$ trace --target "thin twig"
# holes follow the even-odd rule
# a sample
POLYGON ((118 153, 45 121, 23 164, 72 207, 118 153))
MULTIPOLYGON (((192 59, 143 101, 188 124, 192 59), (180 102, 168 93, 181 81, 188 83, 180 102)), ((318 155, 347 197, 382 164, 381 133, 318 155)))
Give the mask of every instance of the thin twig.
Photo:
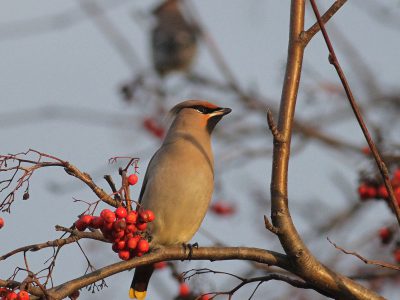
MULTIPOLYGON (((333 16, 347 1, 348 0, 336 0, 331 6, 324 14, 321 18, 322 21, 325 25, 333 16)), ((304 45, 307 45, 314 35, 319 32, 321 28, 318 22, 315 22, 307 31, 303 32, 302 37, 302 39, 304 43, 304 45)))
POLYGON ((328 236, 327 239, 336 249, 337 249, 341 251, 346 254, 352 255, 358 258, 366 264, 376 265, 382 267, 396 270, 400 270, 400 266, 387 263, 383 261, 377 260, 371 260, 364 257, 354 251, 350 251, 343 248, 339 246, 330 240, 328 236))
POLYGON ((364 121, 357 103, 354 97, 348 82, 344 73, 341 67, 337 58, 331 42, 324 25, 317 7, 315 0, 310 0, 311 4, 319 25, 328 49, 329 51, 329 61, 335 68, 341 81, 353 111, 360 126, 373 155, 383 179, 385 185, 388 191, 390 201, 398 222, 400 226, 400 208, 398 204, 392 187, 390 182, 389 173, 385 163, 382 159, 380 154, 376 146, 371 137, 367 127, 364 121))
POLYGON ((32 251, 37 251, 45 248, 52 247, 58 247, 75 242, 82 238, 93 239, 106 242, 106 240, 103 236, 99 231, 93 232, 81 232, 76 230, 72 230, 61 226, 56 226, 56 231, 63 231, 70 232, 72 235, 67 238, 63 239, 57 239, 49 241, 42 243, 33 244, 21 247, 7 253, 1 256, 0 257, 0 261, 4 260, 11 256, 21 252, 32 251))

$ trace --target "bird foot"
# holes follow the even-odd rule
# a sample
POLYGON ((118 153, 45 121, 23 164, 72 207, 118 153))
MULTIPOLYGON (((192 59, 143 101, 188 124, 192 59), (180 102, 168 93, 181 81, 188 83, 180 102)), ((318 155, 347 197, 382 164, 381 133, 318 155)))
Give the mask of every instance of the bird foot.
POLYGON ((193 249, 194 248, 198 249, 199 246, 197 242, 193 244, 187 244, 183 243, 182 246, 184 248, 185 254, 187 249, 189 250, 189 251, 187 259, 190 260, 192 259, 193 249))

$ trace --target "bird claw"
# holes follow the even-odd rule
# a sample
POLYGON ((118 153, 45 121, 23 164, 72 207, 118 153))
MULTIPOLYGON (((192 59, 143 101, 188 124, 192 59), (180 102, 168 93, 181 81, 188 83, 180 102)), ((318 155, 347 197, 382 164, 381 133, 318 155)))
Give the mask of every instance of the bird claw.
POLYGON ((185 254, 187 249, 189 250, 189 251, 187 259, 190 260, 192 259, 193 249, 194 248, 198 249, 199 246, 197 242, 193 244, 187 244, 183 243, 182 246, 184 248, 185 254))

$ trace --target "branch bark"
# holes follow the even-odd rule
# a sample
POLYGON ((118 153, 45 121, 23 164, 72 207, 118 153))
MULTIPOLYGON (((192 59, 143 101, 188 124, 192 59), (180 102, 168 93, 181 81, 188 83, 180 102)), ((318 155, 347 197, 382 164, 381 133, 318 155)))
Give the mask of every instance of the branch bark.
POLYGON ((384 299, 378 295, 346 277, 336 273, 323 265, 313 256, 300 237, 291 218, 288 205, 288 168, 290 153, 290 148, 296 102, 298 92, 305 46, 301 38, 304 28, 305 0, 291 0, 289 44, 286 70, 283 87, 277 128, 281 139, 274 141, 274 148, 271 183, 270 187, 271 193, 271 216, 273 225, 278 229, 280 242, 294 268, 296 274, 306 281, 332 297, 343 299, 384 299))
MULTIPOLYGON (((148 254, 141 257, 137 257, 128 261, 118 262, 102 268, 88 274, 66 282, 48 290, 48 294, 53 300, 62 299, 66 297, 76 290, 82 288, 114 274, 129 270, 136 267, 161 261, 176 260, 183 260, 188 259, 188 253, 181 247, 169 247, 167 248, 157 249, 148 254)), ((274 265, 292 272, 294 272, 286 256, 276 252, 256 248, 236 247, 203 247, 198 249, 194 248, 191 256, 191 260, 208 260, 212 261, 223 260, 245 260, 252 261, 268 265, 274 265)), ((34 295, 38 296, 42 295, 40 289, 32 287, 32 291, 28 289, 28 291, 34 295)), ((0 281, 0 286, 4 286, 5 281, 0 281)), ((33 300, 36 298, 30 297, 33 300)))
MULTIPOLYGON (((331 6, 324 14, 321 18, 321 19, 324 25, 325 24, 333 17, 336 12, 340 10, 340 8, 348 1, 346 0, 336 0, 331 6)), ((314 36, 317 33, 321 30, 320 24, 317 22, 310 27, 307 31, 303 32, 302 39, 304 43, 304 46, 306 46, 314 36)))

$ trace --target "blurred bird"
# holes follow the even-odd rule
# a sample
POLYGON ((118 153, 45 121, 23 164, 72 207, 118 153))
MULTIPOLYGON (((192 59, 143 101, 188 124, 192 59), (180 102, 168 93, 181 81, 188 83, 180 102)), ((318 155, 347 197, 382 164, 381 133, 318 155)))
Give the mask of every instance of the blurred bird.
POLYGON ((186 20, 179 6, 179 0, 166 0, 153 11, 156 18, 157 23, 152 32, 152 51, 154 68, 161 77, 173 71, 187 71, 190 67, 196 54, 197 46, 197 37, 198 31, 197 27, 186 20))
MULTIPOLYGON (((206 101, 189 100, 179 104, 172 108, 171 113, 174 118, 162 145, 152 158, 147 168, 139 198, 139 202, 143 208, 152 210, 156 217, 149 227, 152 236, 151 247, 158 247, 188 243, 198 229, 207 211, 214 187, 214 163, 211 145, 211 134, 214 128, 223 116, 231 112, 230 108, 222 108, 206 101)), ((154 269, 153 265, 136 267, 129 294, 130 298, 135 298, 141 300, 145 299, 148 283, 154 269)))

